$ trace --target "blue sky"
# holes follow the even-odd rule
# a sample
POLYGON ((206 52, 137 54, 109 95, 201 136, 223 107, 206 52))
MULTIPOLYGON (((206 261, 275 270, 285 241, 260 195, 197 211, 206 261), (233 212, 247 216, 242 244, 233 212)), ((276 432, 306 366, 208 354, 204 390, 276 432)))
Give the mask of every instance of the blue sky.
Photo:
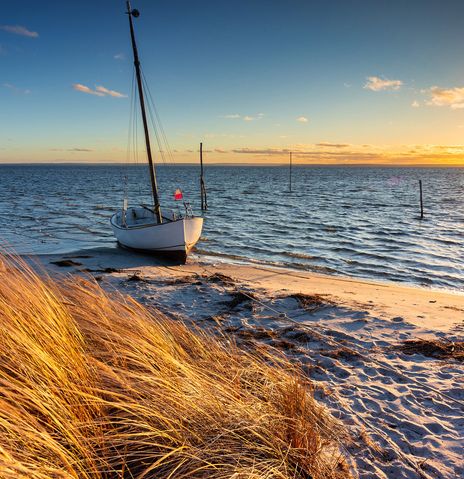
MULTIPOLYGON (((464 133, 464 34, 464 3, 455 1, 235 1, 167 1, 139 0, 131 3, 142 12, 135 24, 142 64, 177 161, 193 161, 200 140, 211 150, 211 161, 281 161, 288 150, 299 152, 295 161, 314 162, 417 161, 421 158, 454 163, 462 161, 461 138, 464 133)), ((133 69, 124 0, 72 1, 3 1, 0 25, 0 161, 124 161, 126 152, 130 97, 88 94, 72 86, 78 84, 94 91, 97 86, 129 96, 133 69)))

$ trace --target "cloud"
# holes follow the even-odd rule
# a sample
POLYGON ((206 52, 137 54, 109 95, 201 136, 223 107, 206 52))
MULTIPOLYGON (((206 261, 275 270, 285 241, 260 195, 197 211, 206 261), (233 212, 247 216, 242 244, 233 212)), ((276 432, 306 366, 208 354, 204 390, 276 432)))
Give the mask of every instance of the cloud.
POLYGON ((94 151, 92 149, 82 148, 71 148, 67 149, 59 148, 53 148, 48 151, 60 151, 79 152, 90 152, 94 151))
POLYGON ((350 148, 334 149, 327 149, 319 145, 329 145, 325 143, 298 145, 292 145, 286 148, 237 148, 230 152, 244 156, 249 156, 260 162, 285 162, 291 150, 295 162, 310 164, 345 164, 349 165, 364 164, 382 165, 386 164, 399 166, 419 164, 430 165, 459 165, 464 164, 464 145, 413 145, 405 145, 394 147, 390 147, 386 145, 377 147, 370 145, 346 145, 350 148), (364 146, 370 146, 370 151, 363 150, 364 146))
POLYGON ((309 122, 309 119, 308 118, 303 116, 298 116, 300 117, 296 118, 296 121, 303 123, 305 123, 309 122))
POLYGON ((125 60, 126 58, 125 54, 121 52, 122 53, 118 53, 113 56, 114 59, 119 60, 125 60))
POLYGON ((318 149, 276 148, 257 149, 243 148, 232 150, 232 153, 253 155, 258 158, 264 160, 268 157, 280 157, 279 160, 285 159, 291 150, 293 152, 294 160, 302 160, 308 162, 320 164, 341 164, 346 163, 351 164, 385 162, 386 156, 381 152, 338 151, 322 151, 318 149))
POLYGON ((72 85, 74 90, 89 94, 99 96, 104 96, 104 94, 100 92, 93 90, 90 88, 82 84, 77 83, 72 85))
POLYGON ((36 38, 40 35, 36 32, 28 30, 26 27, 18 25, 1 25, 0 29, 10 33, 28 37, 32 38, 36 38))
POLYGON ((318 143, 314 146, 321 147, 342 148, 348 147, 352 145, 348 144, 334 143, 325 142, 321 142, 319 143, 318 143))
POLYGON ((253 121, 262 119, 265 116, 264 113, 259 113, 255 116, 252 116, 248 115, 244 116, 243 119, 245 121, 253 121))
POLYGON ((420 103, 416 100, 414 100, 411 104, 412 107, 416 108, 420 107, 420 103))
POLYGON ((367 77, 367 81, 363 88, 368 89, 372 91, 393 90, 399 90, 403 83, 401 80, 392 80, 375 76, 370 76, 372 77, 367 77))
POLYGON ((16 86, 9 83, 4 83, 3 86, 4 87, 9 89, 15 93, 20 94, 26 94, 26 95, 31 93, 31 90, 29 89, 24 89, 16 87, 16 86))
MULTIPOLYGON (((288 162, 289 152, 293 153, 294 162, 299 164, 328 165, 394 165, 398 166, 421 165, 460 166, 464 164, 464 144, 444 145, 425 144, 421 145, 362 145, 321 142, 314 144, 290 144, 284 147, 241 147, 233 149, 217 146, 212 150, 214 161, 219 163, 272 164, 282 164, 288 162), (336 145, 346 145, 341 147, 336 145)), ((195 150, 183 150, 178 153, 191 161, 196 152, 195 150)))
POLYGON ((96 91, 104 94, 105 95, 106 95, 119 98, 127 97, 127 95, 125 95, 116 91, 112 90, 110 90, 102 86, 96 86, 96 91))
POLYGON ((263 149, 238 148, 240 149, 233 149, 232 151, 233 153, 242 154, 265 155, 278 155, 287 154, 292 150, 288 149, 269 148, 263 149))
POLYGON ((254 116, 248 115, 232 114, 228 114, 221 117, 221 118, 230 119, 241 119, 248 122, 262 119, 265 116, 264 113, 258 113, 258 114, 254 116))
POLYGON ((446 89, 435 86, 432 86, 428 92, 431 96, 430 100, 426 103, 429 105, 438 106, 448 106, 452 109, 459 109, 464 108, 464 87, 458 87, 446 89))
POLYGON ((96 86, 95 90, 94 90, 83 84, 76 83, 72 85, 74 90, 88 94, 102 97, 103 96, 110 96, 112 97, 123 98, 128 96, 113 90, 110 90, 102 86, 96 86))

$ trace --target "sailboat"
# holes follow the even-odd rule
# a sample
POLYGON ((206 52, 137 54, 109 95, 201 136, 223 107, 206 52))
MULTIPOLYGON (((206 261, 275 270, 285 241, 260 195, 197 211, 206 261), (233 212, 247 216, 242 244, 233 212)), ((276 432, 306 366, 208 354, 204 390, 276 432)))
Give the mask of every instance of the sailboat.
POLYGON ((167 254, 185 261, 188 254, 200 238, 203 224, 203 218, 194 216, 189 205, 185 203, 185 213, 172 213, 172 215, 163 215, 161 208, 154 163, 151 149, 149 132, 146 115, 145 103, 140 64, 133 25, 133 18, 139 17, 139 11, 131 8, 131 3, 127 1, 127 13, 129 22, 139 100, 144 132, 149 172, 153 201, 153 206, 142 205, 134 207, 129 207, 125 198, 123 208, 117 211, 111 218, 111 226, 118 242, 122 247, 157 254, 167 254))

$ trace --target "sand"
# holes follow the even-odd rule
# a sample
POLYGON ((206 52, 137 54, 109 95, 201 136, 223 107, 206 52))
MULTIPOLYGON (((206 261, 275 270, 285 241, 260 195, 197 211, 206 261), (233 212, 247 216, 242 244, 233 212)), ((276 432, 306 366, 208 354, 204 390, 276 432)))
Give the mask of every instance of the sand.
POLYGON ((149 307, 156 307, 171 317, 195 323, 250 348, 261 347, 274 348, 276 354, 284 354, 301 364, 314 384, 317 398, 348 426, 353 440, 344 445, 344 451, 360 478, 464 478, 464 363, 448 358, 444 359, 418 354, 406 354, 401 347, 408 340, 422 338, 438 340, 451 345, 464 340, 464 294, 295 271, 251 265, 222 263, 196 258, 181 266, 116 249, 106 248, 65 255, 31 257, 52 272, 93 275, 106 289, 116 288, 132 296, 149 307))

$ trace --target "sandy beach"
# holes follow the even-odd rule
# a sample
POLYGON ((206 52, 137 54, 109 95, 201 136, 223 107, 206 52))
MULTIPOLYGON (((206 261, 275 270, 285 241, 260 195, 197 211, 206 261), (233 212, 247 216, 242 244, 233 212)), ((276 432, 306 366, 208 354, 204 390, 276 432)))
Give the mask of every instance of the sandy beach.
POLYGON ((315 274, 248 264, 219 263, 194 256, 187 265, 164 263, 152 258, 109 248, 103 248, 67 254, 30 257, 31 261, 44 267, 53 274, 90 274, 107 290, 115 289, 129 295, 148 307, 156 308, 172 318, 194 323, 216 334, 227 335, 243 348, 266 347, 301 364, 314 385, 317 399, 348 427, 352 439, 345 446, 345 455, 360 478, 458 478, 464 475, 462 458, 464 433, 464 395, 462 387, 463 361, 457 354, 464 335, 464 294, 459 293, 315 274))

